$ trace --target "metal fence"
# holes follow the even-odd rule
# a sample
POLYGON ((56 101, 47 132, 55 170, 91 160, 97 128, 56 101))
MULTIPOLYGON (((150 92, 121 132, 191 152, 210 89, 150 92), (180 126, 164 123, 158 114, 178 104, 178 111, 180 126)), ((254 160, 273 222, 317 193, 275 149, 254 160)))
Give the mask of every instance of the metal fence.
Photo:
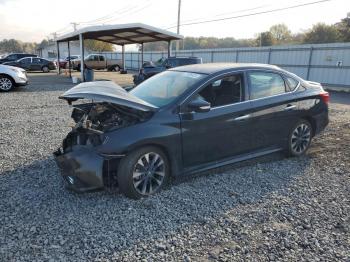
MULTIPOLYGON (((274 64, 294 73, 307 80, 320 82, 327 85, 344 86, 350 88, 350 43, 336 43, 332 44, 321 44, 305 45, 283 46, 268 47, 240 48, 211 49, 189 50, 173 51, 171 55, 178 56, 196 56, 203 58, 203 63, 222 62, 237 62, 274 64)), ((139 68, 141 64, 141 54, 138 52, 126 52, 126 68, 135 70, 139 68)), ((144 61, 154 61, 167 56, 167 52, 154 52, 144 52, 144 61)), ((104 53, 107 57, 121 59, 121 53, 104 53)))

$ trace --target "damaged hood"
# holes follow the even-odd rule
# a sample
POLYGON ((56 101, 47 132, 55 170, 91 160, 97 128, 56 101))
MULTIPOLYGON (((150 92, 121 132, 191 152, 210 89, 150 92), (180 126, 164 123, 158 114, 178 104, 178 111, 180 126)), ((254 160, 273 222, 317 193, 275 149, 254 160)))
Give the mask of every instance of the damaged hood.
POLYGON ((111 103, 128 107, 136 109, 143 111, 154 111, 159 108, 127 92, 123 88, 111 81, 97 81, 93 82, 87 82, 79 84, 67 91, 58 98, 66 100, 70 102, 80 99, 89 99, 98 101, 111 103))

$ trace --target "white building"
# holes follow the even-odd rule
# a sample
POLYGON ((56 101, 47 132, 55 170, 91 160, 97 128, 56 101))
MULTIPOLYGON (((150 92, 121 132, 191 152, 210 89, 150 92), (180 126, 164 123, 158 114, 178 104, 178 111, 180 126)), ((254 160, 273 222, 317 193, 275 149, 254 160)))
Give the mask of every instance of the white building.
MULTIPOLYGON (((37 54, 41 57, 48 59, 56 59, 57 57, 56 50, 57 50, 56 46, 56 42, 54 42, 50 41, 48 45, 42 48, 38 48, 37 50, 37 54)), ((79 43, 78 41, 74 41, 70 42, 70 55, 78 55, 80 54, 80 50, 79 43)), ((65 59, 68 55, 68 46, 66 42, 62 42, 61 44, 60 42, 60 58, 65 59)), ((87 55, 91 53, 93 52, 89 50, 88 51, 85 47, 84 54, 87 55)))

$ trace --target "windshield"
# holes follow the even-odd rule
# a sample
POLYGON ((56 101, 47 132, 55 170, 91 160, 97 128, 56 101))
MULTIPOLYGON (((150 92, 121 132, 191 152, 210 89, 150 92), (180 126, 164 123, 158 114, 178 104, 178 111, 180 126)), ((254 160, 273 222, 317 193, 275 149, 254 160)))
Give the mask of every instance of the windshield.
POLYGON ((206 75, 202 74, 186 72, 170 71, 165 71, 148 79, 140 84, 130 91, 130 93, 139 98, 145 101, 158 107, 164 106, 170 103, 196 83, 205 77, 206 75))

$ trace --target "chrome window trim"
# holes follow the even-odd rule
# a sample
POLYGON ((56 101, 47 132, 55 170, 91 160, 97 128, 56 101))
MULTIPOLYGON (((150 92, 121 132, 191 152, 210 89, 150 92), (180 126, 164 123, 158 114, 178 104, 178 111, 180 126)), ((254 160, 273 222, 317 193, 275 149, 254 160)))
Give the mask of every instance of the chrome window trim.
MULTIPOLYGON (((213 77, 205 82, 185 98, 179 106, 181 107, 188 99, 200 89, 204 86, 206 85, 214 79, 221 76, 230 75, 236 73, 243 73, 243 74, 248 71, 262 71, 276 73, 280 75, 283 79, 284 80, 283 76, 287 75, 282 72, 277 71, 268 69, 250 69, 246 70, 242 69, 236 71, 230 72, 226 72, 213 77)), ((250 99, 243 101, 215 107, 212 107, 210 110, 218 109, 230 106, 242 104, 249 102, 261 100, 289 94, 295 93, 299 88, 301 84, 301 82, 297 80, 295 80, 299 82, 298 83, 297 87, 292 91, 290 91, 283 93, 265 97, 254 99, 250 99)), ((182 114, 182 112, 179 113, 182 114)))

